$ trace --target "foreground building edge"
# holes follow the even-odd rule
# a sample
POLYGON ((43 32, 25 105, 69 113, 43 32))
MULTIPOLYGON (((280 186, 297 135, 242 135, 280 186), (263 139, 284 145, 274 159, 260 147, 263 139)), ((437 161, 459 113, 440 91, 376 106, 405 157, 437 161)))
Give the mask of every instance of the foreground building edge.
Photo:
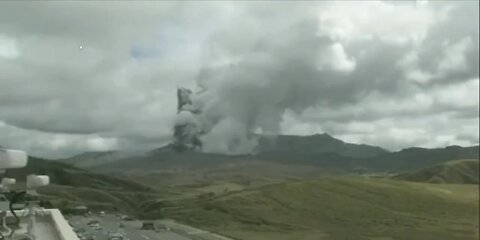
MULTIPOLYGON (((79 240, 79 239, 74 231, 62 214, 58 209, 43 209, 42 211, 45 215, 48 222, 51 226, 57 235, 58 236, 35 236, 36 240, 79 240)), ((19 215, 23 215, 25 212, 25 210, 18 210, 14 211, 19 215)), ((11 216, 11 213, 8 214, 11 216)))

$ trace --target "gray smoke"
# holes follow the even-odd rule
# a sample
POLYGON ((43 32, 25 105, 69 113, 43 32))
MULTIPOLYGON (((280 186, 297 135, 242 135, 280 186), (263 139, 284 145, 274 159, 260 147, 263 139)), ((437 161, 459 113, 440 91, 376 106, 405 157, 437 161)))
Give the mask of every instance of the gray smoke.
MULTIPOLYGON (((323 87, 333 88, 346 84, 327 80, 332 77, 338 81, 355 67, 355 62, 346 56, 343 47, 325 38, 316 36, 316 25, 309 22, 299 24, 280 33, 260 40, 249 48, 226 59, 221 55, 208 56, 212 59, 221 59, 203 68, 198 76, 197 83, 200 92, 191 96, 196 109, 202 109, 198 114, 184 114, 183 118, 190 118, 191 122, 199 125, 203 134, 191 138, 200 138, 203 143, 203 151, 234 154, 254 153, 257 142, 256 133, 278 134, 285 110, 292 111, 298 113, 311 106, 316 105, 329 94, 323 87), (303 48, 293 48, 301 44, 303 48)), ((216 52, 231 52, 220 44, 215 47, 221 49, 216 52)), ((327 98, 335 100, 335 95, 327 98)))
MULTIPOLYGON (((333 34, 321 27, 329 29, 328 21, 322 25, 318 24, 317 18, 296 20, 289 19, 277 25, 267 21, 256 21, 255 28, 247 26, 249 21, 242 25, 222 30, 212 35, 204 52, 204 66, 198 74, 196 94, 192 94, 192 104, 202 111, 192 117, 201 129, 197 137, 203 144, 202 151, 234 154, 253 153, 257 144, 257 133, 273 135, 281 133, 281 124, 287 115, 300 116, 305 112, 314 112, 317 119, 332 119, 322 115, 322 109, 326 109, 327 114, 346 107, 353 109, 364 97, 396 98, 401 99, 416 91, 430 88, 430 84, 437 84, 448 80, 447 75, 433 77, 430 83, 419 84, 401 80, 405 78, 405 71, 397 63, 405 57, 405 53, 416 49, 412 43, 400 43, 380 34, 351 41, 347 38, 342 40, 340 31, 333 34)), ((438 46, 433 48, 426 48, 419 53, 427 55, 431 52, 442 52, 444 48, 434 39, 425 39, 424 46, 438 46)), ((438 72, 436 66, 423 66, 429 72, 438 72)), ((355 110, 346 118, 350 121, 358 116, 355 110)), ((433 62, 438 62, 443 58, 439 56, 433 62)), ((470 62, 478 62, 478 56, 470 62)), ((476 75, 479 68, 473 68, 476 75)))
POLYGON ((339 61, 332 52, 336 45, 327 39, 315 35, 317 25, 313 22, 306 22, 284 30, 277 35, 269 36, 239 51, 232 52, 229 45, 223 45, 221 40, 211 40, 217 43, 207 57, 210 64, 205 66, 198 75, 197 86, 199 90, 194 93, 190 90, 183 88, 178 89, 178 111, 174 131, 174 146, 179 150, 203 148, 202 151, 231 154, 240 154, 253 153, 257 144, 257 133, 275 134, 279 132, 283 114, 288 110, 299 113, 308 107, 316 105, 327 93, 321 89, 328 84, 331 89, 336 83, 326 81, 328 75, 341 75, 352 66, 347 57, 343 56, 346 67, 331 64, 339 61), (295 49, 291 46, 304 45, 304 47, 295 49))
POLYGON ((197 116, 200 112, 194 106, 191 98, 192 92, 191 90, 184 88, 178 88, 177 91, 177 101, 178 99, 177 116, 175 121, 174 132, 174 137, 173 146, 175 150, 179 151, 183 151, 193 149, 201 149, 202 144, 199 138, 201 131, 201 123, 197 120, 197 116))

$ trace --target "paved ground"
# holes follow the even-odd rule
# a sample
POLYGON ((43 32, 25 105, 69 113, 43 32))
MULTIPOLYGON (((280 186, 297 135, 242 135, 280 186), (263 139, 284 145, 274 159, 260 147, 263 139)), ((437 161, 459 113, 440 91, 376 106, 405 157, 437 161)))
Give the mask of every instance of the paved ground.
POLYGON ((170 229, 175 232, 184 234, 194 239, 209 240, 233 240, 229 238, 224 236, 223 236, 204 230, 196 228, 173 221, 173 220, 166 219, 164 220, 159 220, 155 221, 156 225, 163 226, 170 229))
POLYGON ((159 230, 155 231, 151 230, 141 230, 141 221, 123 221, 117 216, 109 214, 102 216, 92 216, 88 217, 78 216, 71 216, 66 218, 75 229, 85 229, 86 234, 90 234, 95 236, 95 240, 109 240, 108 237, 109 232, 120 234, 124 236, 126 240, 191 240, 191 238, 181 235, 172 231, 164 230, 159 230), (87 224, 93 220, 99 220, 99 227, 92 227, 87 224), (123 227, 120 226, 121 223, 123 227))

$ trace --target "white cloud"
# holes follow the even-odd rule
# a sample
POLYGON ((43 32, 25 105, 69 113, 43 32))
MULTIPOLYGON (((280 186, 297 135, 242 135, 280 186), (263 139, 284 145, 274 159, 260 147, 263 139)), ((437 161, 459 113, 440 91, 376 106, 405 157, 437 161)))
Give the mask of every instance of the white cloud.
POLYGON ((89 150, 96 151, 105 151, 109 150, 116 149, 119 147, 118 144, 118 140, 115 138, 109 138, 96 137, 87 139, 86 144, 89 150))
POLYGON ((319 106, 306 109, 301 115, 297 116, 292 113, 286 113, 283 118, 282 133, 307 135, 322 130, 349 142, 374 144, 394 150, 412 146, 435 147, 454 144, 463 145, 479 144, 479 82, 478 78, 461 83, 435 87, 429 92, 423 92, 417 89, 405 98, 388 98, 377 93, 373 94, 354 104, 332 109, 319 106), (465 117, 456 117, 466 112, 474 114, 465 117))
POLYGON ((375 127, 375 131, 364 134, 357 134, 348 132, 335 134, 333 135, 345 141, 360 143, 370 144, 384 147, 391 150, 397 150, 414 146, 421 147, 426 147, 430 148, 435 147, 453 145, 469 146, 479 143, 478 126, 478 120, 449 120, 447 115, 423 118, 421 119, 388 119, 378 120, 371 122, 375 127), (477 131, 473 132, 465 133, 468 139, 460 138, 456 129, 451 126, 468 126, 468 129, 477 131))
POLYGON ((356 65, 355 59, 351 57, 347 56, 346 52, 341 43, 336 42, 338 43, 334 43, 325 49, 321 49, 319 55, 317 62, 319 71, 325 69, 323 68, 331 69, 335 71, 344 72, 350 72, 354 70, 356 65))
POLYGON ((0 61, 1 59, 1 58, 12 59, 17 58, 20 54, 16 40, 12 38, 6 36, 0 35, 0 61))
POLYGON ((433 97, 436 102, 445 106, 464 107, 472 107, 474 108, 480 106, 479 97, 480 99, 479 88, 479 84, 480 80, 478 79, 472 79, 462 84, 455 84, 449 85, 445 87, 436 89, 433 93, 433 97))
POLYGON ((421 70, 415 69, 417 70, 412 70, 407 72, 406 77, 409 80, 423 84, 430 82, 430 81, 434 76, 433 74, 421 70))
POLYGON ((390 42, 399 44, 411 41, 417 43, 422 41, 425 37, 430 26, 443 17, 445 13, 440 11, 435 12, 425 4, 397 4, 385 1, 369 1, 360 3, 351 1, 339 1, 330 3, 327 7, 319 9, 318 14, 320 25, 320 31, 325 31, 330 37, 334 39, 348 42, 360 39, 366 39, 370 40, 379 39, 390 42))
POLYGON ((418 51, 419 50, 415 49, 403 56, 396 64, 398 67, 404 71, 405 78, 410 81, 412 81, 417 83, 424 84, 429 83, 435 76, 435 75, 420 68, 419 63, 420 58, 419 57, 418 51))
POLYGON ((466 70, 468 65, 467 64, 466 53, 472 48, 473 44, 471 38, 467 37, 453 44, 445 43, 444 57, 440 62, 438 66, 438 70, 443 74, 450 72, 461 71, 466 70))

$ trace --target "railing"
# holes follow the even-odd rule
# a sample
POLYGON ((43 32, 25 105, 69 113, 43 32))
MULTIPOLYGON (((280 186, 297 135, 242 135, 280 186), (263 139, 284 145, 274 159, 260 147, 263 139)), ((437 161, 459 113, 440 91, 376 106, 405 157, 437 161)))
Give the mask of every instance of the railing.
POLYGON ((49 209, 45 211, 51 212, 50 213, 50 217, 51 216, 54 227, 58 234, 61 239, 62 240, 79 240, 77 236, 70 225, 69 224, 58 209, 49 209))

